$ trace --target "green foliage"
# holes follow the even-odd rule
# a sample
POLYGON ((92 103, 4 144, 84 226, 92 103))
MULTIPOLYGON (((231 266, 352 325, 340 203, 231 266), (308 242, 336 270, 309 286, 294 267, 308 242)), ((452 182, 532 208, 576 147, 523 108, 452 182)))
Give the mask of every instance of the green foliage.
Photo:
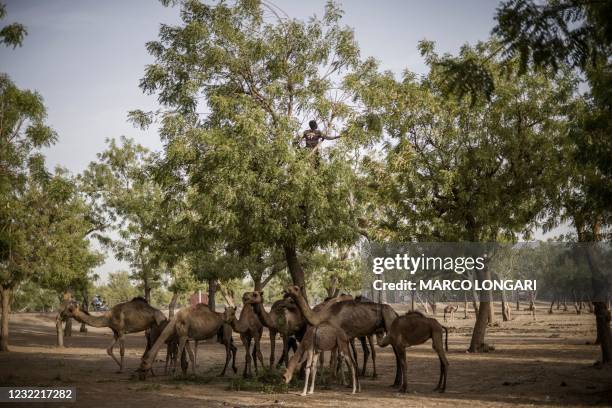
POLYGON ((135 285, 134 286, 130 280, 129 273, 125 271, 119 271, 121 272, 109 273, 108 282, 106 285, 95 287, 95 294, 101 296, 105 303, 111 307, 119 303, 126 302, 139 295, 139 292, 135 285))
POLYGON ((42 288, 36 282, 29 281, 20 285, 14 294, 12 309, 15 311, 38 312, 47 312, 56 309, 59 305, 59 299, 55 290, 51 290, 42 288))
MULTIPOLYGON (((17 23, 13 23, 0 28, 0 42, 7 46, 11 46, 15 48, 22 45, 23 40, 28 33, 24 25, 17 23)), ((0 4, 0 20, 6 17, 6 5, 1 3, 0 4)))

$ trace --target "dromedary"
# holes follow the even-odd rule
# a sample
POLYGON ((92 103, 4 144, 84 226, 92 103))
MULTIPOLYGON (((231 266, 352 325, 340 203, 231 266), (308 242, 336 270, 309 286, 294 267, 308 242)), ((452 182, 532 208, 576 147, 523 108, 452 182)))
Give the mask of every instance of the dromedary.
POLYGON ((274 302, 269 312, 266 311, 263 302, 263 292, 253 291, 255 292, 248 292, 244 295, 250 297, 249 303, 251 303, 257 316, 262 324, 269 329, 271 346, 270 357, 270 367, 274 366, 275 354, 276 333, 280 333, 283 344, 283 353, 277 364, 279 366, 283 364, 288 365, 288 352, 290 348, 295 352, 297 346, 296 339, 302 339, 305 328, 305 320, 296 305, 288 305, 284 299, 274 302))
POLYGON ((407 392, 407 374, 406 347, 423 344, 428 340, 432 338, 432 346, 438 355, 440 362, 440 375, 438 384, 435 389, 441 392, 445 392, 448 367, 449 364, 446 356, 443 338, 443 331, 446 331, 446 350, 448 347, 448 330, 435 319, 426 317, 421 312, 410 312, 405 315, 401 316, 394 320, 384 339, 382 334, 378 333, 377 338, 379 346, 384 347, 391 344, 395 352, 399 357, 402 380, 400 392, 407 392))
MULTIPOLYGON (((260 346, 261 339, 263 332, 263 325, 255 313, 254 308, 250 294, 252 292, 247 292, 243 294, 243 306, 238 320, 234 317, 229 322, 233 330, 239 333, 242 342, 245 348, 245 364, 243 374, 244 378, 252 375, 251 366, 251 360, 254 360, 255 373, 258 374, 258 359, 264 369, 263 357, 260 346), (251 342, 255 342, 251 357, 251 342)), ((226 293, 221 291, 228 304, 234 306, 234 311, 236 310, 234 305, 233 292, 226 293)))
POLYGON ((148 330, 157 325, 161 324, 166 320, 166 316, 159 310, 150 306, 144 298, 137 297, 127 302, 116 304, 110 311, 98 316, 91 315, 87 312, 80 309, 78 303, 74 302, 68 303, 65 308, 60 311, 60 315, 62 319, 73 318, 78 321, 94 327, 109 327, 113 332, 114 337, 112 342, 107 349, 107 352, 119 366, 119 372, 122 372, 124 367, 124 355, 125 349, 124 340, 124 336, 129 333, 135 333, 148 330), (119 342, 120 350, 120 362, 113 353, 113 348, 119 342))
MULTIPOLYGON (((289 286, 286 290, 287 294, 294 299, 308 323, 313 326, 317 326, 324 322, 329 322, 333 325, 342 329, 350 340, 361 337, 366 337, 374 334, 382 330, 388 332, 394 319, 399 315, 388 305, 371 302, 364 302, 352 300, 341 301, 332 304, 317 311, 310 308, 298 286, 289 286)), ((394 384, 398 385, 401 379, 397 370, 394 384)))
MULTIPOLYGON (((205 340, 218 335, 219 331, 223 329, 225 324, 229 322, 230 318, 235 312, 235 308, 231 307, 223 313, 214 312, 209 309, 207 305, 199 304, 198 305, 186 307, 178 311, 163 330, 151 348, 145 355, 142 360, 139 370, 141 379, 145 379, 146 373, 150 369, 155 358, 161 347, 175 335, 178 337, 178 345, 177 356, 181 356, 186 347, 191 362, 193 372, 195 372, 194 355, 191 347, 187 344, 187 340, 205 340)), ((231 342, 225 342, 226 350, 226 362, 222 374, 224 374, 231 355, 231 342)), ((175 368, 177 363, 176 359, 174 364, 175 368)))
POLYGON ((349 349, 349 340, 342 329, 328 322, 324 322, 316 326, 309 326, 301 342, 295 355, 291 360, 287 369, 283 375, 285 383, 289 383, 295 370, 301 363, 306 362, 304 386, 302 396, 313 393, 314 389, 319 358, 319 354, 324 351, 336 352, 340 357, 344 359, 350 370, 352 381, 352 394, 361 391, 356 371, 356 365, 352 355, 349 349), (310 388, 308 391, 308 381, 312 369, 312 378, 310 388))
POLYGON ((454 306, 450 305, 448 305, 443 309, 444 314, 443 318, 446 323, 447 319, 447 315, 448 313, 451 322, 454 321, 454 315, 456 311, 457 311, 459 307, 458 305, 454 306))
MULTIPOLYGON (((218 376, 224 376, 228 365, 229 357, 232 361, 232 368, 235 374, 237 370, 235 363, 237 349, 233 343, 232 334, 232 330, 228 323, 224 323, 219 329, 217 333, 217 342, 224 345, 226 349, 226 363, 222 371, 218 376)), ((168 374, 168 368, 170 362, 174 366, 176 366, 176 361, 179 344, 179 338, 176 332, 166 340, 167 349, 164 374, 168 374)), ((155 343, 165 328, 169 321, 166 321, 161 324, 154 327, 150 331, 148 344, 150 344, 147 350, 155 343)), ((181 355, 181 367, 184 374, 186 371, 186 365, 185 350, 181 355)), ((197 358, 197 341, 196 339, 193 367, 196 368, 197 358)), ((220 318, 224 318, 224 313, 216 313, 220 318)))

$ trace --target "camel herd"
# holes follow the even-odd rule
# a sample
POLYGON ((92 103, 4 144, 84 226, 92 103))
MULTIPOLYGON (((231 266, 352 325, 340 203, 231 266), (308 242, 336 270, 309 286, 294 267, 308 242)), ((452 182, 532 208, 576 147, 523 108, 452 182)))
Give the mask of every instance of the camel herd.
MULTIPOLYGON (((223 313, 212 311, 204 304, 182 308, 170 319, 139 297, 117 305, 102 315, 94 316, 80 309, 76 302, 69 303, 60 310, 59 319, 73 318, 80 322, 96 327, 109 327, 115 336, 106 351, 119 366, 120 373, 124 368, 124 338, 127 333, 146 332, 147 345, 138 371, 142 380, 149 371, 153 374, 152 365, 160 349, 166 346, 166 375, 170 364, 174 373, 180 360, 181 371, 186 374, 189 364, 195 373, 198 341, 214 338, 226 347, 225 365, 220 375, 224 375, 231 360, 233 372, 237 372, 235 361, 237 349, 232 338, 233 331, 238 333, 245 350, 243 377, 258 373, 258 364, 264 366, 261 342, 264 327, 269 329, 271 345, 269 365, 274 366, 276 334, 280 334, 283 346, 282 354, 275 365, 287 367, 283 375, 284 381, 289 384, 297 368, 304 366, 304 387, 302 395, 314 392, 317 369, 324 362, 323 353, 330 352, 331 373, 335 378, 340 372, 342 385, 345 381, 343 363, 348 369, 352 383, 352 393, 360 392, 358 363, 354 340, 360 340, 364 353, 361 375, 365 374, 366 365, 371 352, 374 378, 376 374, 376 356, 373 337, 380 347, 391 345, 396 359, 394 386, 407 393, 407 378, 406 347, 422 344, 431 339, 433 348, 440 360, 440 375, 436 391, 445 392, 448 367, 446 353, 448 346, 448 330, 436 320, 418 312, 412 312, 399 316, 390 305, 373 302, 358 296, 342 295, 329 299, 311 308, 299 286, 288 286, 284 298, 273 303, 269 312, 265 309, 262 291, 245 292, 242 297, 242 308, 238 317, 233 292, 221 290, 227 304, 223 313), (119 343, 120 359, 115 356, 113 349, 119 343), (191 341, 196 346, 192 350, 191 341), (290 350, 294 354, 289 358, 290 350)), ((448 311, 452 315, 455 310, 448 311)))

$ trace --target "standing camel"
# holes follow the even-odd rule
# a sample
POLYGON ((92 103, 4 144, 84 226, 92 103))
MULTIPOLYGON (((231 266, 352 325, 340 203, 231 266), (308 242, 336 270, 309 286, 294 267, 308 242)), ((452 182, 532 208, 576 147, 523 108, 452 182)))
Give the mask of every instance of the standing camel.
POLYGON ((319 356, 320 352, 327 351, 336 352, 346 363, 349 367, 352 379, 352 393, 360 392, 361 389, 357 375, 356 363, 349 349, 349 340, 342 329, 328 322, 324 322, 317 326, 309 326, 301 342, 295 355, 291 360, 287 369, 283 375, 285 383, 289 384, 295 370, 301 363, 306 362, 304 386, 303 391, 301 395, 304 396, 308 393, 313 394, 315 385, 319 356), (310 388, 308 391, 308 381, 312 369, 312 378, 310 388))
POLYGON ((456 306, 448 305, 444 308, 443 312, 444 312, 443 318, 445 323, 447 320, 447 313, 449 316, 449 318, 451 322, 454 321, 454 315, 457 310, 458 310, 459 306, 458 305, 456 306))
POLYGON ((294 305, 289 305, 284 299, 274 302, 269 312, 266 311, 263 302, 263 293, 258 291, 244 293, 249 298, 249 302, 253 305, 254 310, 262 325, 269 329, 271 346, 270 357, 270 367, 274 366, 275 354, 276 333, 280 333, 283 344, 283 353, 277 364, 279 366, 283 364, 288 365, 288 352, 290 347, 295 352, 297 347, 296 342, 296 337, 302 339, 305 326, 305 321, 299 309, 294 305))
MULTIPOLYGON (((233 330, 239 334, 245 349, 245 364, 243 374, 244 378, 252 375, 251 364, 251 360, 253 360, 256 374, 258 373, 258 359, 264 369, 263 357, 260 346, 261 339, 263 332, 263 325, 255 313, 253 301, 250 292, 245 292, 242 297, 243 305, 239 318, 237 320, 234 315, 229 322, 233 330), (251 357, 251 344, 252 340, 254 344, 251 357)), ((233 294, 231 291, 227 293, 221 289, 222 295, 230 305, 234 305, 233 294)))
POLYGON ((97 316, 91 315, 87 312, 80 309, 79 304, 75 302, 68 303, 60 312, 61 319, 73 318, 80 322, 93 327, 109 327, 113 332, 113 340, 107 349, 107 352, 119 366, 119 372, 122 372, 124 367, 124 355, 125 349, 124 340, 125 334, 147 331, 167 320, 165 315, 159 310, 150 306, 143 297, 137 297, 127 302, 117 304, 109 311, 97 316), (120 350, 120 360, 117 359, 113 352, 113 348, 119 342, 120 350))
POLYGON ((399 357, 402 379, 402 383, 400 388, 400 392, 407 392, 407 374, 406 347, 423 344, 428 340, 432 338, 432 346, 438 355, 440 362, 440 373, 438 386, 434 389, 444 393, 446 386, 447 373, 449 364, 446 356, 443 338, 443 330, 446 330, 446 349, 448 349, 448 330, 435 319, 426 317, 419 312, 410 312, 405 315, 399 317, 394 320, 386 336, 383 338, 381 333, 377 333, 377 338, 379 346, 384 347, 391 344, 394 350, 399 357))
MULTIPOLYGON (((223 342, 226 348, 226 360, 224 368, 220 375, 224 375, 232 354, 235 360, 235 353, 232 349, 231 335, 228 336, 224 327, 235 313, 235 309, 232 305, 223 313, 213 312, 206 305, 198 304, 198 305, 186 307, 178 311, 162 331, 151 348, 145 355, 142 360, 139 370, 141 379, 145 378, 146 372, 150 369, 155 358, 161 347, 174 336, 178 336, 178 345, 177 356, 181 356, 186 348, 192 365, 192 372, 195 372, 195 357, 191 348, 187 342, 189 340, 205 340, 219 335, 220 330, 225 331, 223 342)), ((182 365, 183 370, 183 374, 186 374, 186 367, 182 365)), ((175 370, 177 363, 178 357, 174 363, 175 370)), ((236 371, 235 362, 233 368, 236 371)))
MULTIPOLYGON (((329 322, 333 325, 342 329, 346 334, 350 341, 355 338, 366 337, 374 334, 381 330, 388 332, 394 319, 397 317, 397 313, 388 305, 371 302, 363 302, 352 300, 341 301, 322 308, 317 311, 310 308, 298 286, 289 286, 286 290, 287 295, 293 298, 304 316, 309 325, 317 326, 324 322, 329 322)), ((394 385, 398 385, 401 380, 400 375, 397 369, 394 385)))

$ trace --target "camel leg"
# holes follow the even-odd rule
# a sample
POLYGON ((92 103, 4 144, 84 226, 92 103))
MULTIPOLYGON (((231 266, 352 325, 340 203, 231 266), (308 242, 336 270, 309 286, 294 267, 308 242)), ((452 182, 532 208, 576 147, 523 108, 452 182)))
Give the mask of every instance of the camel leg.
MULTIPOLYGON (((182 354, 184 350, 187 339, 186 337, 181 337, 179 340, 178 350, 177 352, 177 356, 174 363, 174 372, 176 373, 177 366, 178 360, 182 358, 182 354)), ((186 375, 186 370, 183 369, 183 375, 186 375)))
POLYGON ((309 350, 307 353, 308 353, 305 371, 305 375, 303 392, 301 393, 302 397, 307 395, 308 384, 310 375, 311 368, 313 361, 313 352, 309 350))
POLYGON ((445 391, 447 374, 449 364, 446 355, 444 351, 444 347, 442 343, 442 336, 441 334, 435 338, 433 342, 433 349, 437 352, 440 362, 440 375, 438 385, 434 390, 436 390, 442 393, 445 391))
POLYGON ((168 345, 167 343, 167 349, 165 362, 164 375, 167 375, 168 373, 168 368, 172 352, 172 349, 173 345, 171 341, 168 345))
POLYGON ((270 345, 270 352, 269 365, 271 369, 274 365, 275 359, 276 334, 276 330, 272 329, 269 329, 270 345))
POLYGON ((400 389, 399 392, 404 393, 408 392, 407 381, 407 370, 406 351, 404 347, 403 346, 398 349, 399 358, 402 372, 402 384, 400 389))
POLYGON ((319 363, 319 353, 313 353, 312 377, 310 389, 308 392, 309 394, 313 394, 314 392, 317 371, 319 363))
POLYGON ((118 341, 118 335, 115 335, 111 343, 107 349, 107 354, 112 357, 114 361, 118 364, 119 367, 121 367, 121 363, 120 362, 115 356, 113 352, 113 349, 115 345, 118 341))
POLYGON ((265 365, 263 359, 263 355, 261 351, 261 340, 262 334, 261 332, 255 336, 254 343, 255 358, 258 359, 261 365, 262 369, 265 369, 265 365))
MULTIPOLYGON (((192 364, 192 374, 196 375, 195 367, 196 359, 195 357, 196 355, 194 351, 192 351, 189 341, 186 344, 186 349, 192 364)), ((197 345, 197 340, 196 343, 197 345)), ((197 352, 197 347, 196 350, 197 352)))
POLYGON ((353 358, 356 362, 358 357, 357 354, 355 344, 355 340, 354 338, 350 340, 350 345, 352 353, 353 358))
POLYGON ((401 385, 402 379, 401 364, 398 350, 397 349, 393 344, 392 346, 396 361, 396 373, 395 377, 394 382, 391 386, 392 387, 396 387, 401 385))
POLYGON ((124 336, 122 333, 119 338, 120 354, 120 367, 119 372, 123 372, 124 364, 125 345, 124 340, 124 336))
POLYGON ((283 345, 283 350, 282 355, 279 359, 276 365, 277 368, 280 368, 284 363, 285 367, 289 364, 288 363, 289 339, 287 335, 283 333, 281 333, 281 338, 283 345))
POLYGON ((366 343, 366 338, 362 336, 359 339, 361 343, 362 349, 364 354, 363 359, 363 366, 361 372, 361 376, 365 376, 366 374, 366 370, 368 358, 370 353, 369 352, 368 347, 366 343))
POLYGON ((195 340, 194 348, 194 352, 193 369, 195 370, 196 365, 197 361, 198 344, 198 340, 195 340))
POLYGON ((373 368, 373 372, 372 376, 373 378, 377 378, 376 361, 376 352, 375 350, 373 337, 371 334, 369 337, 368 335, 368 340, 371 351, 371 355, 373 368))
POLYGON ((245 349, 245 362, 243 374, 243 377, 247 377, 251 375, 251 367, 250 342, 250 338, 247 338, 247 336, 241 334, 240 336, 242 342, 245 349))
POLYGON ((345 361, 349 368, 351 374, 352 384, 352 394, 355 394, 357 391, 358 377, 357 379, 356 365, 354 360, 350 359, 350 356, 345 356, 345 361))
POLYGON ((234 374, 237 373, 236 361, 237 347, 234 346, 233 342, 230 343, 231 347, 230 347, 232 354, 232 367, 234 374))

